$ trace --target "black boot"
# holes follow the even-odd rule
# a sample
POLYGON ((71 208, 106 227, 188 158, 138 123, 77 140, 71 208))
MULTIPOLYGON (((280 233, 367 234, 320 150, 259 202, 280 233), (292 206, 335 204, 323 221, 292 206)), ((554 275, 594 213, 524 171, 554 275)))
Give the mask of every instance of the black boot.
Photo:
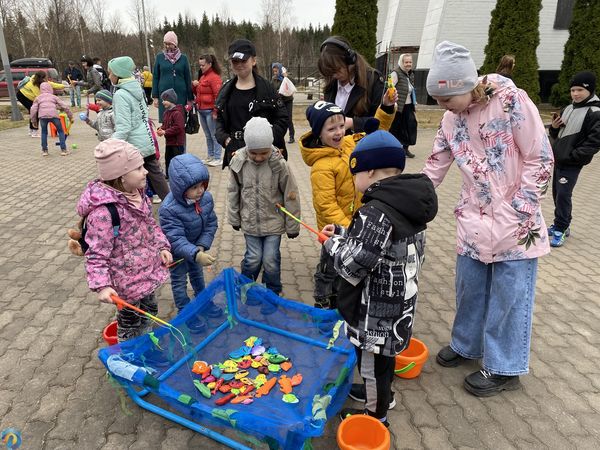
POLYGON ((467 376, 464 381, 464 386, 467 391, 472 394, 479 397, 485 397, 497 395, 504 390, 517 390, 520 386, 519 376, 509 376, 492 374, 482 369, 467 376))

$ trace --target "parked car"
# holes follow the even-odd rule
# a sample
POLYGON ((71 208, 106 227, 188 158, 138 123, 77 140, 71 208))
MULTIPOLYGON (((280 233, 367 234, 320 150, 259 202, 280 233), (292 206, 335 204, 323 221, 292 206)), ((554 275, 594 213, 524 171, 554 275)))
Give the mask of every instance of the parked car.
POLYGON ((52 68, 54 65, 52 61, 47 58, 42 58, 34 57, 32 58, 23 58, 11 61, 10 63, 10 67, 31 68, 35 67, 38 68, 52 68))
MULTIPOLYGON (((60 82, 60 74, 55 68, 51 67, 11 67, 11 72, 15 89, 16 91, 19 81, 23 80, 26 76, 30 76, 30 77, 38 71, 42 71, 46 72, 48 77, 51 81, 60 82)), ((8 97, 8 88, 5 73, 3 69, 0 73, 0 97, 8 97)))

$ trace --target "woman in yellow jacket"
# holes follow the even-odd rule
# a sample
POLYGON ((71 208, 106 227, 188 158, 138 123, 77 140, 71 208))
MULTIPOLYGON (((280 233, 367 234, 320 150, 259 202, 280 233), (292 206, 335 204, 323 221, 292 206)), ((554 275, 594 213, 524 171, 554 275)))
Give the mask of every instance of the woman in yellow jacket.
POLYGON ((153 103, 152 94, 153 75, 148 66, 143 66, 142 76, 143 82, 142 86, 146 97, 147 103, 149 105, 153 103))
MULTIPOLYGON (((349 158, 358 141, 365 136, 364 132, 346 135, 345 117, 342 109, 333 103, 320 101, 307 108, 306 115, 312 129, 301 137, 299 145, 304 162, 311 167, 311 183, 313 195, 313 205, 316 214, 318 229, 322 229, 325 225, 336 224, 348 227, 352 219, 352 215, 360 206, 361 195, 355 188, 349 165, 349 158)), ((316 269, 314 298, 316 307, 325 308, 335 308, 336 292, 334 286, 335 272, 326 253, 322 252, 321 260, 316 269)), ((379 129, 388 130, 395 116, 395 102, 385 94, 381 105, 374 116, 379 122, 379 129)))
MULTIPOLYGON (((22 105, 27 109, 28 113, 30 113, 31 108, 35 99, 40 95, 40 85, 44 82, 49 82, 53 89, 62 91, 65 87, 63 84, 50 81, 47 80, 47 73, 43 71, 37 71, 30 79, 17 93, 17 98, 22 105)), ((29 134, 33 137, 39 137, 37 131, 39 130, 35 127, 30 118, 29 127, 29 134)))

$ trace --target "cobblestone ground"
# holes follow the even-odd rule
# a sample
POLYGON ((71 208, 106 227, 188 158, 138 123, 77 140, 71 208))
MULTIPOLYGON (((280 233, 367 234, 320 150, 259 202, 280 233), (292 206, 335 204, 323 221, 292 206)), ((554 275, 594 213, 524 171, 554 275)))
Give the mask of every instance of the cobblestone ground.
MULTIPOLYGON (((214 442, 135 406, 128 398, 122 407, 118 390, 110 385, 96 353, 104 345, 100 331, 113 318, 114 307, 99 303, 86 287, 82 260, 67 253, 65 230, 76 222, 75 205, 84 184, 96 175, 92 151, 96 141, 92 131, 78 120, 68 141, 79 146, 66 158, 53 149, 49 158, 41 158, 38 141, 29 137, 25 128, 0 132, 1 199, 0 208, 0 430, 10 426, 21 430, 24 449, 153 449, 224 448, 214 442)), ((600 173, 598 160, 582 172, 575 194, 573 232, 565 246, 540 261, 532 344, 531 374, 523 378, 523 389, 486 399, 471 397, 462 387, 463 376, 477 369, 476 364, 444 370, 430 357, 420 377, 413 380, 395 379, 398 404, 389 415, 394 448, 433 449, 457 448, 596 449, 600 440, 600 302, 598 298, 600 248, 597 185, 600 173)), ((439 189, 440 213, 428 231, 427 259, 420 285, 421 294, 414 335, 426 342, 432 355, 448 342, 454 307, 455 228, 452 209, 458 195, 459 178, 455 167, 439 189)), ((318 255, 318 243, 304 230, 298 240, 282 240, 283 289, 287 297, 311 304, 312 274, 318 255)), ((214 246, 220 268, 239 265, 244 247, 242 236, 225 224, 226 172, 211 167, 211 189, 221 225, 214 246)), ((290 146, 291 162, 301 187, 303 217, 314 224, 308 172, 295 144, 290 146)), ((433 141, 434 130, 421 130, 414 160, 408 160, 408 171, 419 171, 433 141)), ((315 449, 334 449, 338 418, 332 418, 325 436, 313 441, 315 449)), ((174 314, 169 284, 159 290, 160 316, 169 318, 174 314)), ((190 151, 202 157, 205 152, 203 135, 188 136, 190 151)), ((551 198, 543 205, 547 218, 551 220, 551 198)), ((301 132, 307 124, 298 123, 301 132)))

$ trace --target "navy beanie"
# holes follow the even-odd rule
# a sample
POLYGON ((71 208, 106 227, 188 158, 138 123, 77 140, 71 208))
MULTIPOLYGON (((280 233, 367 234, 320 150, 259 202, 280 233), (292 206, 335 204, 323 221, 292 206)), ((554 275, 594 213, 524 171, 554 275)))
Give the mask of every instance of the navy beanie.
POLYGON ((356 146, 350 157, 350 170, 352 174, 371 170, 387 168, 397 168, 403 171, 405 167, 405 152, 401 143, 389 132, 382 130, 377 130, 361 139, 356 146))
POLYGON ((318 101, 313 105, 309 106, 306 111, 306 116, 311 128, 312 132, 315 137, 319 137, 322 129, 325 122, 330 116, 338 114, 344 116, 343 109, 333 103, 323 101, 318 101))
POLYGON ((582 87, 588 90, 592 94, 594 94, 596 85, 596 78, 593 72, 586 71, 582 71, 584 72, 579 72, 574 75, 570 82, 570 87, 575 87, 573 86, 582 87))

